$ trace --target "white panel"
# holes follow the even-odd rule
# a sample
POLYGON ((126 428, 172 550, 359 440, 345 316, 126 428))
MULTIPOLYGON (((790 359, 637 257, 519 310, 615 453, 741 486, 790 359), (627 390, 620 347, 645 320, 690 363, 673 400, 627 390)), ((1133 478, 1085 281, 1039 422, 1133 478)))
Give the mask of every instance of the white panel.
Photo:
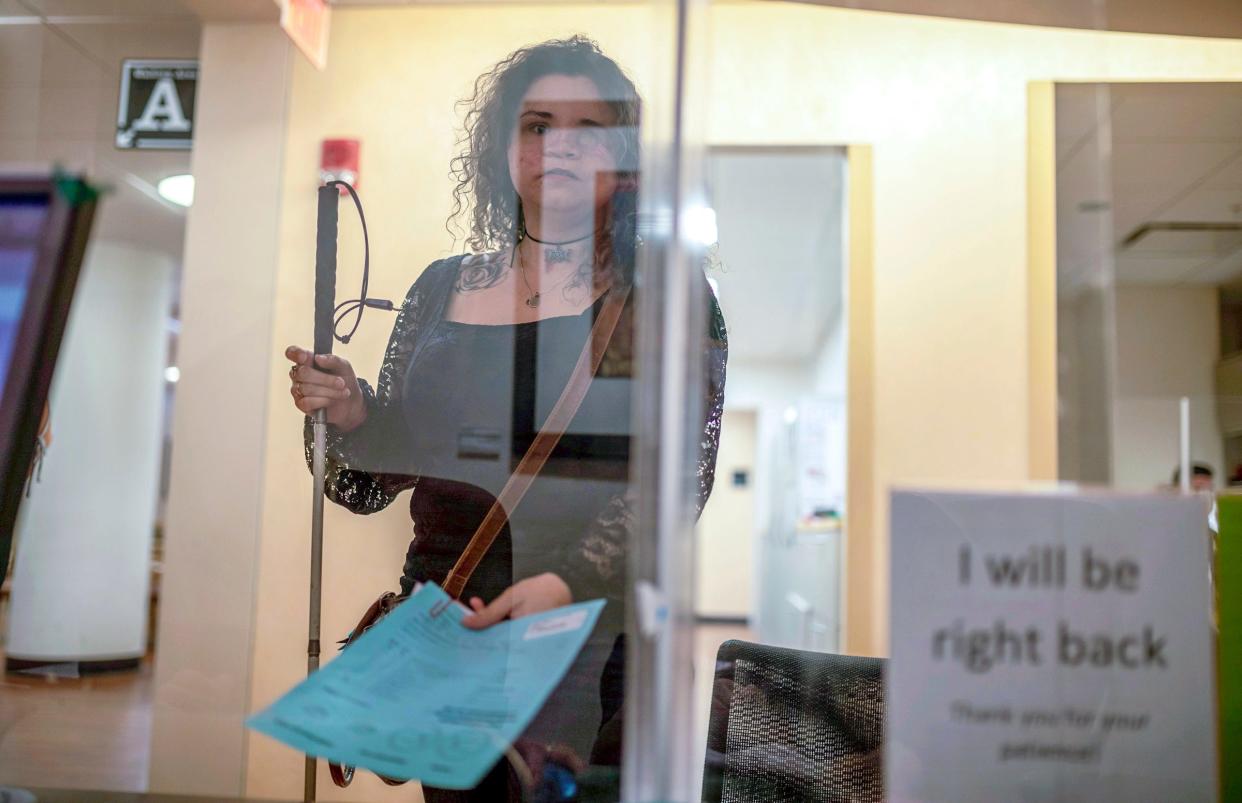
POLYGON ((164 256, 99 241, 89 252, 72 311, 50 398, 53 443, 43 463, 42 478, 21 510, 7 653, 13 658, 73 661, 141 657, 146 651, 146 620, 163 414, 166 329, 173 264, 164 256))

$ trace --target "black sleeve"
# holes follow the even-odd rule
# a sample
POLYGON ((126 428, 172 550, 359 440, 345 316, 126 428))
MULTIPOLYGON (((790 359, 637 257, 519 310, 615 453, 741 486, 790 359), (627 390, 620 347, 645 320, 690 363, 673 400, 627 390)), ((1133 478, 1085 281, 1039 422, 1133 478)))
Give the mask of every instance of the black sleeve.
MULTIPOLYGON (((378 376, 378 387, 374 389, 364 379, 359 382, 367 412, 365 423, 353 430, 344 432, 331 425, 327 427, 325 497, 355 513, 368 514, 383 510, 403 491, 413 487, 417 483, 418 474, 411 456, 406 449, 402 416, 402 387, 418 328, 425 320, 431 285, 435 283, 438 263, 427 268, 410 289, 398 313, 378 376)), ((307 415, 304 426, 304 446, 307 465, 311 466, 313 454, 313 435, 311 418, 307 415)))

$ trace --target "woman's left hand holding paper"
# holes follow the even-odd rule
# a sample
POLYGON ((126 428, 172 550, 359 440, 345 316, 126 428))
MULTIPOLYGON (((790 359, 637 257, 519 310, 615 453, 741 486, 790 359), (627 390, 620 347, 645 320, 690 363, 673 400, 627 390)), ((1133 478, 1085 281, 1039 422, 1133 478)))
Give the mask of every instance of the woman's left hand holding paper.
POLYGON ((469 606, 473 612, 462 619, 462 625, 472 629, 483 629, 506 619, 517 619, 568 605, 573 602, 569 587, 558 575, 548 572, 518 582, 508 588, 489 604, 485 604, 478 596, 469 599, 469 606))

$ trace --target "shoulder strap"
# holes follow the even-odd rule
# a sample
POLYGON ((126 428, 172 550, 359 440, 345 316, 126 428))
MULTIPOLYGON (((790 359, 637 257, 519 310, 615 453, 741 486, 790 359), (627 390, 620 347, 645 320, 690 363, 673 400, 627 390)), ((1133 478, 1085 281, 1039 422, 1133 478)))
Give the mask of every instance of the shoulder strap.
POLYGON ((443 588, 454 599, 459 598, 471 576, 536 478, 580 407, 615 330, 629 292, 628 287, 609 292, 565 388, 541 429, 446 578, 443 588))

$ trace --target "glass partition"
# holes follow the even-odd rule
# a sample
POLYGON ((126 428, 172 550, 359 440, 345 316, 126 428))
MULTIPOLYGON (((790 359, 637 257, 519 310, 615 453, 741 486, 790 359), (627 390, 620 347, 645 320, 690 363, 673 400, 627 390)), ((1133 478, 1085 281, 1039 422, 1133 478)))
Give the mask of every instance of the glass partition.
MULTIPOLYGON (((81 4, 25 0, 0 6, 0 172, 78 169, 106 186, 25 499, 15 560, 0 591, 6 672, 0 691, 0 797, 30 789, 41 800, 192 799, 497 801, 883 800, 886 767, 917 767, 920 755, 887 754, 886 662, 912 643, 896 624, 935 606, 936 551, 896 589, 892 569, 912 554, 890 495, 905 488, 1135 493, 1158 506, 1181 491, 1222 491, 1242 481, 1242 380, 1238 379, 1242 198, 1242 45, 1238 41, 1092 30, 962 20, 806 2, 286 2, 81 4), (318 698, 298 685, 316 668, 318 698)), ((1039 766, 1013 763, 1036 790, 1046 790, 1039 766)), ((1084 760, 1075 777, 1099 780, 1105 764, 1084 760)))
MULTIPOLYGON (((12 212, 13 178, 79 174, 101 191, 45 408, 33 414, 40 421, 33 465, 2 481, 24 488, 15 529, 13 553, 0 555, 0 650, 4 671, 0 689, 0 796, 25 799, 15 788, 95 789, 122 792, 146 790, 152 738, 151 698, 168 529, 168 484, 173 410, 178 388, 177 349, 181 319, 178 300, 189 199, 173 191, 190 173, 191 155, 184 132, 154 130, 166 123, 189 123, 194 113, 193 64, 198 56, 202 26, 198 17, 178 7, 158 16, 49 8, 57 3, 0 3, 0 169, 6 210, 12 212), (132 82, 131 105, 121 109, 123 74, 150 71, 132 82), (160 115, 143 122, 148 105, 160 115)), ((0 272, 1 348, 9 356, 10 324, 22 317, 21 294, 14 294, 14 218, 6 213, 0 272)), ((57 254, 40 254, 41 266, 59 264, 57 254)), ((30 348, 31 341, 18 338, 15 348, 30 348)))
MULTIPOLYGON (((237 798, 352 800, 618 800, 687 797, 700 750, 668 727, 673 708, 692 714, 675 594, 693 559, 663 550, 684 543, 712 480, 726 352, 724 332, 683 207, 705 208, 690 186, 696 169, 682 102, 692 11, 687 3, 358 5, 257 1, 230 8, 113 9, 102 15, 40 2, 2 8, 5 39, 42 66, 16 82, 33 103, 3 118, 36 120, 2 156, 4 168, 77 156, 58 136, 86 149, 85 170, 112 186, 92 248, 174 243, 177 267, 151 288, 155 271, 122 249, 116 271, 73 314, 114 319, 118 329, 71 333, 57 376, 82 387, 52 394, 52 434, 27 499, 8 612, 0 783, 46 796, 139 793, 237 798), (383 591, 412 599, 434 583, 459 600, 457 632, 496 644, 486 671, 463 659, 459 670, 396 645, 378 652, 367 682, 336 668, 339 640, 356 636, 342 656, 365 652, 361 616, 383 591), (407 671, 483 690, 433 712, 440 726, 502 744, 479 777, 401 772, 401 762, 429 760, 415 717, 385 732, 375 699, 396 709, 407 671), (345 728, 378 763, 348 762, 315 727, 281 709, 254 720, 315 668, 376 692, 370 703, 341 699, 297 712, 345 728), (585 641, 566 668, 531 666, 525 642, 577 622, 585 641), (156 178, 193 172, 188 228, 167 234, 156 178), (119 651, 98 641, 121 617, 95 600, 129 595, 134 643, 119 651), (598 599, 544 634, 522 619, 598 599), (325 326, 316 327, 325 264, 335 255, 325 326), (182 50, 165 34, 173 19, 189 31, 182 50), (138 509, 124 524, 104 520, 118 505, 138 509), (161 134, 186 129, 178 151, 142 126, 161 134), (140 302, 155 310, 151 327, 130 306, 140 302), (303 749, 322 756, 307 779, 303 749), (389 787, 380 776, 427 781, 389 787), (98 407, 115 396, 125 417, 98 407), (121 530, 135 547, 118 558, 121 530), (312 484, 322 458, 322 497, 312 484), (161 401, 176 386, 176 411, 161 401)), ((435 751, 473 741, 435 731, 435 751)))

